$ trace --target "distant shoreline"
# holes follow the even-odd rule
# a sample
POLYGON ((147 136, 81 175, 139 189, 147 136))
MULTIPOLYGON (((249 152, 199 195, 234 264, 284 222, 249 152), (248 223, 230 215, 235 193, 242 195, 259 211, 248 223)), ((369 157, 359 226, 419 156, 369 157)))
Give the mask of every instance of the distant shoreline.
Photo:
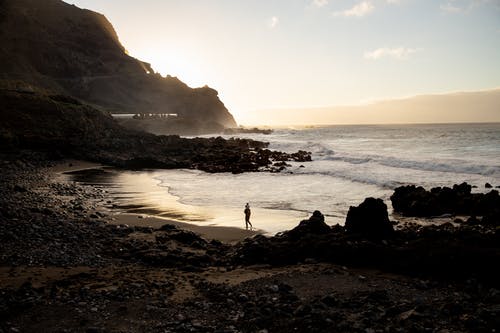
POLYGON ((297 129, 320 128, 339 127, 346 126, 344 127, 359 126, 372 126, 376 127, 381 126, 430 126, 437 125, 435 126, 458 125, 500 125, 500 121, 496 121, 494 122, 431 122, 427 123, 423 122, 409 123, 347 123, 335 123, 304 124, 276 125, 261 124, 255 125, 243 125, 246 127, 254 127, 277 130, 293 128, 297 129))

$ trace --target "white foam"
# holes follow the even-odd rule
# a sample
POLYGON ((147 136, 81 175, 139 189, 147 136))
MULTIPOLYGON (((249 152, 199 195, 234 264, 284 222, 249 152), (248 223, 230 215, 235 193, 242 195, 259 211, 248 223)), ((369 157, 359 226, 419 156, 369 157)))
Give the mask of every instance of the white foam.
MULTIPOLYGON (((183 202, 191 205, 229 209, 238 215, 245 202, 249 202, 264 215, 272 215, 272 211, 291 212, 290 222, 281 220, 275 224, 270 219, 264 219, 268 225, 262 226, 264 230, 278 231, 294 227, 301 218, 317 209, 326 214, 328 223, 343 223, 350 205, 357 205, 370 196, 383 198, 390 208, 389 198, 395 187, 405 184, 418 184, 429 188, 437 186, 448 186, 466 181, 483 189, 486 182, 500 186, 500 124, 494 124, 489 126, 452 125, 418 126, 358 126, 345 126, 299 130, 277 130, 272 135, 250 134, 253 139, 270 142, 270 148, 290 152, 304 150, 313 152, 313 163, 292 163, 291 173, 272 174, 268 173, 248 173, 239 175, 225 174, 208 174, 197 171, 163 171, 158 177, 169 190, 183 202)), ((223 218, 218 218, 216 223, 222 223, 223 218)))

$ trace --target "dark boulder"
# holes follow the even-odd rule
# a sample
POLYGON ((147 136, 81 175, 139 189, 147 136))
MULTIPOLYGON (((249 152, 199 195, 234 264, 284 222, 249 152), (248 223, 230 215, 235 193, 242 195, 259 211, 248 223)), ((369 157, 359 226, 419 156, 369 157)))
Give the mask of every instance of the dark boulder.
POLYGON ((472 187, 472 186, 465 182, 464 183, 458 184, 453 185, 453 191, 460 195, 467 195, 471 193, 472 187))
POLYGON ((481 221, 475 216, 472 216, 468 218, 466 222, 469 225, 479 225, 481 221))
POLYGON ((403 186, 396 188, 391 198, 392 204, 395 211, 407 216, 427 217, 440 216, 444 214, 478 216, 494 215, 500 213, 500 197, 498 191, 492 190, 488 193, 471 193, 472 185, 465 183, 451 187, 437 187, 427 191, 423 187, 407 186, 403 186))
POLYGON ((500 211, 496 211, 489 214, 483 216, 481 220, 481 224, 485 226, 490 226, 499 227, 500 225, 500 211))
POLYGON ((396 212, 400 212, 408 216, 422 216, 439 215, 434 213, 437 208, 430 199, 430 193, 420 186, 409 185, 407 186, 403 186, 396 188, 391 198, 393 208, 396 212))
POLYGON ((170 238, 187 245, 192 245, 196 244, 198 246, 207 244, 206 240, 201 237, 195 233, 190 231, 182 230, 178 230, 180 231, 170 234, 170 238))
POLYGON ((302 220, 297 227, 296 227, 287 233, 291 236, 302 236, 310 234, 327 234, 331 232, 331 228, 325 223, 323 214, 320 211, 316 210, 310 218, 306 220, 302 220))
POLYGON ((347 233, 358 234, 371 239, 382 239, 391 237, 393 235, 394 231, 393 227, 388 217, 387 206, 381 199, 367 198, 357 207, 351 206, 348 212, 345 225, 346 231, 347 233))

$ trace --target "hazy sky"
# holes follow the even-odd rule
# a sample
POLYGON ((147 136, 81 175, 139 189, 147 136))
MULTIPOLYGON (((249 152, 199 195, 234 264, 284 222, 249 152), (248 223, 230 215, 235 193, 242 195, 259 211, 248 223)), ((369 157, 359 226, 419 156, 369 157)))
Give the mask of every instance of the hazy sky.
POLYGON ((245 123, 252 110, 261 109, 359 104, 363 102, 421 94, 479 90, 500 87, 500 0, 236 0, 68 0, 67 2, 105 14, 113 24, 122 42, 131 55, 148 62, 161 74, 177 76, 192 87, 208 85, 218 90, 221 99, 240 122, 245 123))

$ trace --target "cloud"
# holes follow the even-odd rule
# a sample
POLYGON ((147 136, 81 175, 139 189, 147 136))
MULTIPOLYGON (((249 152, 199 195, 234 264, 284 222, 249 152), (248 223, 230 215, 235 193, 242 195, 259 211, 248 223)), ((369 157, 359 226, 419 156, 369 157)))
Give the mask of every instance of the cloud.
POLYGON ((375 8, 373 4, 369 1, 364 1, 357 4, 353 7, 349 9, 341 11, 335 12, 333 14, 334 16, 355 17, 362 17, 367 15, 372 12, 375 8))
POLYGON ((366 59, 373 60, 377 60, 386 57, 393 58, 399 60, 406 59, 412 54, 418 51, 417 49, 401 47, 396 48, 379 48, 372 51, 365 52, 364 57, 366 59))
POLYGON ((276 28, 276 27, 279 23, 279 18, 275 16, 271 17, 268 21, 268 27, 272 29, 276 28))
POLYGON ((327 0, 313 0, 312 3, 315 6, 320 8, 325 6, 327 5, 329 1, 327 0))
POLYGON ((492 5, 496 10, 500 9, 500 1, 496 0, 448 0, 440 5, 441 10, 447 13, 466 13, 473 10, 477 7, 484 5, 492 5))
POLYGON ((399 4, 403 1, 401 0, 387 0, 385 1, 389 4, 399 4))

